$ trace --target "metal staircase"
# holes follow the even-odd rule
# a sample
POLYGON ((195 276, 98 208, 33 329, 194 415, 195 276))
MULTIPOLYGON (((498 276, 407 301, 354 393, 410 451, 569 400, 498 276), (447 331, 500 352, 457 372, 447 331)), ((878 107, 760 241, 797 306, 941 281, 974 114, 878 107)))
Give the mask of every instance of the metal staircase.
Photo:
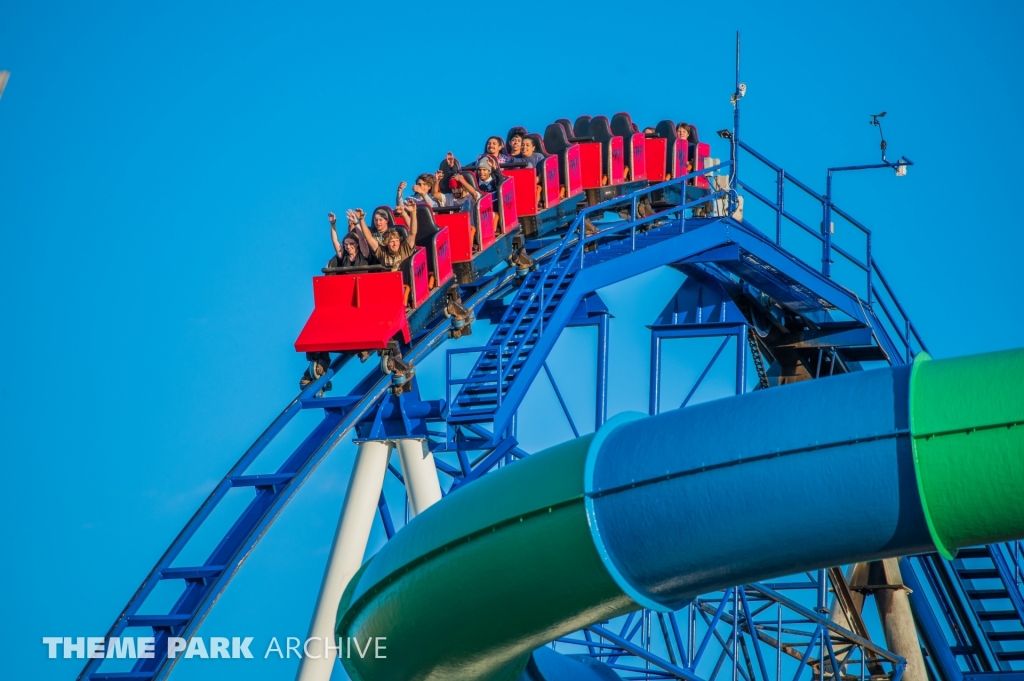
MULTIPOLYGON (((608 211, 606 206, 582 211, 557 250, 542 266, 528 275, 514 295, 485 346, 449 351, 447 382, 450 395, 452 386, 461 386, 451 404, 447 422, 453 425, 490 422, 505 402, 512 387, 532 354, 539 349, 546 355, 552 344, 540 345, 547 328, 549 338, 556 339, 562 325, 551 329, 555 313, 566 303, 574 309, 579 301, 574 297, 566 301, 566 295, 577 276, 583 269, 621 258, 656 245, 681 234, 685 220, 682 214, 685 208, 676 208, 643 218, 602 224, 596 234, 580 236, 585 217, 596 211, 608 211), (480 353, 467 378, 453 378, 451 355, 480 353)), ((712 220, 691 220, 690 229, 712 220)), ((650 191, 645 189, 635 194, 639 195, 650 191)))
POLYGON ((1024 599, 1021 592, 1021 542, 1008 543, 962 549, 950 565, 971 610, 977 619, 982 637, 987 643, 992 657, 999 670, 1024 669, 1024 599))
POLYGON ((449 373, 449 383, 463 385, 450 409, 448 423, 477 423, 491 420, 522 368, 528 356, 536 346, 545 322, 549 322, 554 311, 561 302, 578 269, 564 260, 552 267, 530 273, 506 310, 487 345, 477 349, 481 354, 467 379, 452 379, 449 373))
POLYGON ((948 562, 935 553, 900 560, 926 656, 937 677, 944 681, 980 681, 995 676, 1015 681, 1024 677, 1024 547, 1020 541, 961 549, 954 560, 948 562))

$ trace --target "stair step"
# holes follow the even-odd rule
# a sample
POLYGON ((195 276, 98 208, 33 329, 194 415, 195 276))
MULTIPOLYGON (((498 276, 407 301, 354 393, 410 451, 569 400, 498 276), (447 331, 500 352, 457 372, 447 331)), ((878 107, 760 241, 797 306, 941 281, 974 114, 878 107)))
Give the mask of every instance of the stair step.
POLYGON ((1015 610, 1002 610, 980 611, 980 610, 976 612, 979 619, 985 621, 995 621, 1016 620, 1020 618, 1015 610))
POLYGON ((965 589, 965 593, 969 598, 977 600, 1008 599, 1010 597, 1009 592, 1002 588, 996 589, 965 589))
MULTIPOLYGON (((500 349, 496 347, 486 349, 481 352, 480 360, 495 360, 500 352, 505 359, 509 358, 512 354, 519 343, 519 340, 514 343, 506 343, 505 349, 500 349)), ((535 343, 535 339, 530 337, 523 346, 535 343)))
POLYGON ((974 558, 990 558, 991 556, 987 547, 967 547, 959 550, 957 554, 957 559, 974 558))
MULTIPOLYGON (((523 318, 518 318, 523 308, 516 308, 511 311, 515 314, 510 314, 499 322, 499 328, 503 327, 507 328, 514 324, 521 325, 530 321, 536 316, 539 305, 532 305, 530 310, 523 313, 523 318)), ((552 305, 545 304, 543 312, 546 317, 550 317, 558 303, 562 300, 561 299, 550 301, 552 305)))
POLYGON ((128 627, 145 627, 168 628, 174 626, 180 626, 186 624, 191 619, 192 615, 188 614, 169 614, 165 615, 129 615, 126 619, 128 627))
POLYGON ((462 397, 456 401, 456 406, 460 408, 468 408, 497 405, 497 400, 495 396, 488 397, 490 398, 482 397, 476 398, 462 397))
MULTIPOLYGON (((512 322, 501 322, 497 327, 497 331, 501 333, 506 333, 514 328, 523 332, 536 318, 536 314, 528 314, 523 317, 517 325, 513 326, 512 322)), ((542 317, 545 321, 549 321, 552 315, 553 311, 547 309, 542 317)))
POLYGON ((495 410, 491 409, 483 410, 452 410, 449 414, 449 422, 454 423, 466 423, 485 422, 494 416, 495 410))
POLYGON ((232 487, 259 487, 281 485, 289 482, 294 476, 294 474, 264 474, 260 475, 252 475, 232 476, 231 481, 232 487))
MULTIPOLYGON (((502 363, 505 364, 513 360, 515 349, 519 344, 522 339, 516 338, 514 343, 510 343, 508 348, 501 352, 502 363)), ((496 365, 498 360, 498 351, 483 353, 477 363, 477 366, 482 366, 486 364, 496 365)), ((514 356, 516 360, 521 359, 524 351, 528 352, 535 344, 535 338, 529 338, 523 345, 518 356, 514 356)))
POLYGON ((986 632, 986 637, 991 641, 1024 641, 1024 630, 1019 631, 986 632))
POLYGON ((999 574, 995 568, 981 569, 967 569, 964 568, 956 570, 959 577, 966 580, 993 579, 999 579, 999 574))
MULTIPOLYGON (((461 384, 465 386, 460 393, 471 394, 476 395, 495 391, 497 376, 493 368, 489 371, 483 371, 478 374, 474 374, 472 378, 482 380, 471 383, 461 384)), ((504 380, 504 388, 507 390, 514 377, 519 371, 520 367, 514 367, 506 376, 504 380)))
POLYGON ((994 652, 995 657, 1001 661, 1019 661, 1024 660, 1024 649, 1019 651, 1012 651, 994 652))
POLYGON ((220 565, 214 566, 184 567, 174 567, 164 568, 160 570, 160 579, 200 579, 214 577, 220 574, 225 570, 226 566, 220 565))

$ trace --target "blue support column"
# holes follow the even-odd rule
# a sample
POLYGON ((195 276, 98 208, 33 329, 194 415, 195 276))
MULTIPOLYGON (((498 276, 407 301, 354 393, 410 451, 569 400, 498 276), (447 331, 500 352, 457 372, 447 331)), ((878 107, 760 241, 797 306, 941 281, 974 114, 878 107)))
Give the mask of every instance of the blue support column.
POLYGON ((745 340, 747 337, 748 327, 745 325, 741 325, 736 337, 736 395, 746 393, 746 345, 745 340))
POLYGON ((661 337, 657 331, 652 331, 651 360, 651 368, 649 398, 649 414, 653 415, 657 414, 659 410, 660 394, 660 375, 661 353, 661 337))
POLYGON ((595 430, 599 430, 607 419, 608 358, 608 336, 609 332, 608 315, 604 314, 599 317, 597 328, 597 362, 596 385, 595 430))

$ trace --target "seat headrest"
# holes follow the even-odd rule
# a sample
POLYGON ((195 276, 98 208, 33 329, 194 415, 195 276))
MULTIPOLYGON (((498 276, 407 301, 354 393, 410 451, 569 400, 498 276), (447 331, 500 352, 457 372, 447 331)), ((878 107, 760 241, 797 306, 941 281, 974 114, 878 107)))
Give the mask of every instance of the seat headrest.
POLYGON ((592 118, 589 116, 584 115, 577 118, 573 126, 573 137, 585 137, 590 136, 590 125, 592 118))
POLYGON ((465 171, 460 173, 475 190, 479 190, 477 179, 474 173, 469 171, 465 171))
POLYGON ((564 130, 566 138, 575 137, 572 124, 568 119, 562 118, 556 121, 564 130))
POLYGON ((544 144, 548 151, 553 154, 559 154, 566 150, 569 146, 565 128, 560 121, 548 125, 544 134, 544 144))
POLYGON ((676 125, 672 120, 666 119, 667 120, 660 121, 655 128, 655 132, 657 136, 672 141, 677 139, 676 130, 676 125))
POLYGON ((696 146, 699 142, 699 137, 698 130, 696 126, 688 123, 689 133, 689 140, 690 144, 696 146))
POLYGON ((393 210, 390 206, 382 205, 373 209, 367 219, 368 224, 372 229, 373 225, 373 215, 379 211, 383 211, 386 215, 388 226, 390 228, 396 228, 395 218, 393 210))
POLYGON ((529 138, 535 143, 536 151, 542 154, 546 157, 551 155, 548 151, 545 145, 542 137, 537 133, 529 133, 525 136, 529 138))
POLYGON ((616 136, 620 136, 624 138, 630 137, 634 132, 634 127, 630 115, 626 112, 620 112, 613 115, 611 122, 611 130, 616 136))
POLYGON ((425 246, 429 245, 433 236, 440 231, 434 220, 433 213, 429 205, 422 203, 418 203, 416 209, 417 226, 416 243, 419 246, 425 246))
POLYGON ((610 127, 607 117, 603 116, 599 116, 591 119, 589 129, 589 136, 593 137, 596 141, 605 142, 610 140, 615 136, 610 127))

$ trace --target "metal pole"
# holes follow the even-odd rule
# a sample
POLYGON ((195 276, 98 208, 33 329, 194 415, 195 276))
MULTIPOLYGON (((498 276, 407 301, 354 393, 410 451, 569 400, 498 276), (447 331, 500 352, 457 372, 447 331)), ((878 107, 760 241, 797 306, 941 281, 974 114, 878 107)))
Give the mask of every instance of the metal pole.
POLYGON ((776 651, 777 655, 776 676, 776 681, 782 681, 782 652, 783 642, 782 619, 782 604, 777 602, 777 632, 776 651))
POLYGON ((324 641, 335 641, 334 625, 341 597, 350 580, 361 566, 375 515, 392 447, 384 441, 370 441, 360 444, 345 498, 308 634, 309 643, 307 653, 302 656, 296 679, 300 681, 330 681, 336 654, 326 655, 324 641))
MULTIPOLYGON (((735 189, 738 175, 738 146, 740 123, 740 33, 738 30, 736 36, 735 83, 734 95, 736 99, 734 106, 734 125, 731 143, 731 161, 730 174, 731 176, 730 187, 735 189)), ((736 207, 730 207, 730 216, 734 211, 736 207)))
POLYGON ((688 668, 695 669, 697 664, 696 653, 696 635, 695 626, 696 610, 695 601, 691 600, 687 606, 687 646, 689 651, 688 668))
POLYGON ((433 456, 428 449, 426 440, 410 439, 402 439, 395 442, 399 457, 409 500, 411 518, 416 516, 441 499, 441 491, 433 456))
POLYGON ((879 563, 885 584, 897 588, 876 590, 874 594, 879 616, 882 621, 888 649, 907 660, 903 676, 904 681, 927 681, 928 677, 914 620, 907 591, 904 586, 898 560, 893 558, 884 560, 879 563))
POLYGON ((732 646, 732 681, 738 681, 738 646, 739 624, 740 619, 738 611, 739 595, 739 589, 743 587, 736 587, 733 591, 733 626, 731 648, 732 646))
POLYGON ((916 574, 908 558, 900 558, 899 561, 901 569, 901 581, 911 589, 908 599, 918 625, 917 629, 923 643, 928 652, 933 665, 941 681, 963 681, 963 675, 953 654, 921 583, 916 574))
POLYGON ((778 208, 776 218, 776 245, 781 247, 782 243, 782 222, 784 210, 784 195, 785 173, 784 169, 779 169, 777 176, 777 204, 778 208))
POLYGON ((869 231, 866 236, 866 244, 867 258, 866 262, 867 266, 867 287, 866 296, 868 310, 872 309, 873 296, 872 289, 872 275, 873 263, 871 251, 872 251, 872 235, 869 231))
POLYGON ((736 337, 737 346, 736 367, 736 395, 745 393, 746 389, 746 356, 748 345, 743 341, 747 338, 748 328, 746 325, 741 325, 740 330, 736 337))
POLYGON ((661 349, 661 338, 656 331, 652 331, 651 364, 651 369, 649 399, 649 414, 654 415, 659 412, 660 392, 660 371, 661 349))
POLYGON ((823 237, 822 256, 822 274, 826 277, 831 278, 831 209, 832 179, 833 173, 831 168, 827 174, 826 193, 823 204, 823 220, 821 228, 821 232, 823 237))
POLYGON ((608 315, 600 315, 597 326, 597 357, 595 430, 599 429, 607 419, 608 356, 608 315))
MULTIPOLYGON (((867 585, 870 566, 870 563, 862 562, 850 566, 846 577, 854 607, 858 613, 862 612, 865 597, 863 593, 855 588, 867 585)), ((860 634, 851 617, 852 613, 847 613, 840 598, 834 598, 828 617, 839 626, 854 632, 860 634)))

